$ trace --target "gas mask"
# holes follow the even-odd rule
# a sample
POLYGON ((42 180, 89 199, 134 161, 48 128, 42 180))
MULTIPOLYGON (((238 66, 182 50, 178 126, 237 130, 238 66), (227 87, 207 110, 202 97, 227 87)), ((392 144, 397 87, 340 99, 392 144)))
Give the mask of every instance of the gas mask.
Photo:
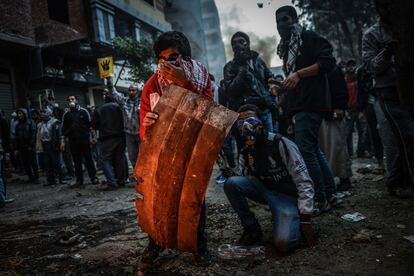
POLYGON ((263 124, 257 117, 253 116, 243 119, 239 119, 237 122, 237 127, 241 135, 242 136, 246 138, 246 141, 247 145, 254 145, 256 141, 258 135, 262 134, 263 124))
POLYGON ((76 108, 76 103, 72 101, 70 102, 69 103, 69 107, 72 111, 73 110, 76 108))

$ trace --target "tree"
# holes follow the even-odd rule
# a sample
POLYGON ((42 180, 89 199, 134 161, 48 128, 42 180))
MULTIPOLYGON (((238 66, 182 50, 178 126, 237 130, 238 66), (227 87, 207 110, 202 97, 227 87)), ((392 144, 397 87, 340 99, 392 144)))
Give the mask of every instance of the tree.
POLYGON ((128 80, 140 83, 141 82, 145 82, 153 73, 152 63, 154 65, 154 58, 151 43, 147 41, 140 42, 130 37, 115 37, 113 41, 115 53, 115 60, 122 60, 125 62, 125 66, 129 69, 128 74, 127 80, 128 80))
POLYGON ((334 48, 334 53, 338 58, 344 60, 351 59, 361 60, 361 54, 362 36, 365 29, 373 24, 376 20, 376 13, 374 7, 373 1, 369 0, 365 1, 355 0, 291 0, 301 11, 302 9, 301 19, 304 23, 329 40, 332 44, 334 48))

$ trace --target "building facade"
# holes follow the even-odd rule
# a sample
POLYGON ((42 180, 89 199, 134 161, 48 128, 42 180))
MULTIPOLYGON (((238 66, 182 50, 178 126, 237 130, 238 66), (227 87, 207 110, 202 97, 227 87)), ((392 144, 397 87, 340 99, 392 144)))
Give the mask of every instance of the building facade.
POLYGON ((220 21, 217 9, 214 0, 201 0, 202 8, 202 17, 204 33, 208 65, 210 73, 214 75, 217 83, 223 78, 223 68, 226 62, 225 49, 222 37, 220 26, 220 21))
MULTIPOLYGON (((2 0, 0 11, 0 108, 4 109, 7 114, 16 107, 32 105, 39 108, 43 99, 51 94, 60 105, 66 105, 66 96, 75 94, 83 105, 97 105, 102 103, 102 96, 103 80, 99 79, 96 58, 102 56, 113 54, 112 39, 116 36, 131 36, 138 40, 145 39, 153 40, 160 33, 171 29, 171 24, 164 19, 164 0, 2 0)), ((119 83, 121 90, 130 84, 122 79, 119 83)), ((115 72, 119 73, 119 67, 115 65, 115 72)))
POLYGON ((172 29, 183 32, 189 40, 192 50, 192 54, 193 58, 201 62, 207 66, 209 70, 215 77, 218 82, 223 77, 222 70, 225 63, 225 52, 220 29, 220 23, 217 9, 214 0, 194 0, 190 1, 182 0, 167 0, 165 9, 166 19, 171 23, 172 29))

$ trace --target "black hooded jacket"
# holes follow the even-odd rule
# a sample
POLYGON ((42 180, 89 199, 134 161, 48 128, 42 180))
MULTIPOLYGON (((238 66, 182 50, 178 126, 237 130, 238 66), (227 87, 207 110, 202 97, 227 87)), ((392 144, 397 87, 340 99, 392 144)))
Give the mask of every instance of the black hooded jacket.
POLYGON ((248 63, 241 64, 234 59, 226 64, 223 70, 224 78, 224 91, 230 103, 229 108, 235 111, 237 111, 239 107, 245 104, 254 104, 264 110, 271 107, 272 99, 269 92, 268 79, 272 77, 272 74, 263 60, 259 56, 257 52, 251 50, 253 67, 252 69, 248 63))
POLYGON ((28 118, 27 111, 27 110, 22 108, 17 110, 23 112, 24 116, 23 120, 19 120, 15 131, 15 140, 14 142, 17 148, 27 147, 31 147, 34 148, 36 144, 36 136, 37 128, 35 123, 32 119, 28 118))

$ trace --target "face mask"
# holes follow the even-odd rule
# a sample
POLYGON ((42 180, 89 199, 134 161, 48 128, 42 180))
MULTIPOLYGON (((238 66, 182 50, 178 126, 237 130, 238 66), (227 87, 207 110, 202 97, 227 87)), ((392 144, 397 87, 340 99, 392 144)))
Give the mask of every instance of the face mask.
POLYGON ((289 26, 278 26, 277 28, 279 33, 281 37, 281 38, 285 39, 289 39, 290 35, 291 35, 292 25, 287 25, 289 26))
POLYGON ((256 117, 252 116, 244 119, 239 119, 237 122, 237 127, 241 136, 246 137, 247 143, 248 144, 254 144, 256 140, 256 137, 258 133, 258 129, 262 127, 263 125, 261 121, 256 117))
POLYGON ((71 109, 75 109, 76 107, 76 103, 74 102, 70 102, 69 105, 70 110, 71 109))

